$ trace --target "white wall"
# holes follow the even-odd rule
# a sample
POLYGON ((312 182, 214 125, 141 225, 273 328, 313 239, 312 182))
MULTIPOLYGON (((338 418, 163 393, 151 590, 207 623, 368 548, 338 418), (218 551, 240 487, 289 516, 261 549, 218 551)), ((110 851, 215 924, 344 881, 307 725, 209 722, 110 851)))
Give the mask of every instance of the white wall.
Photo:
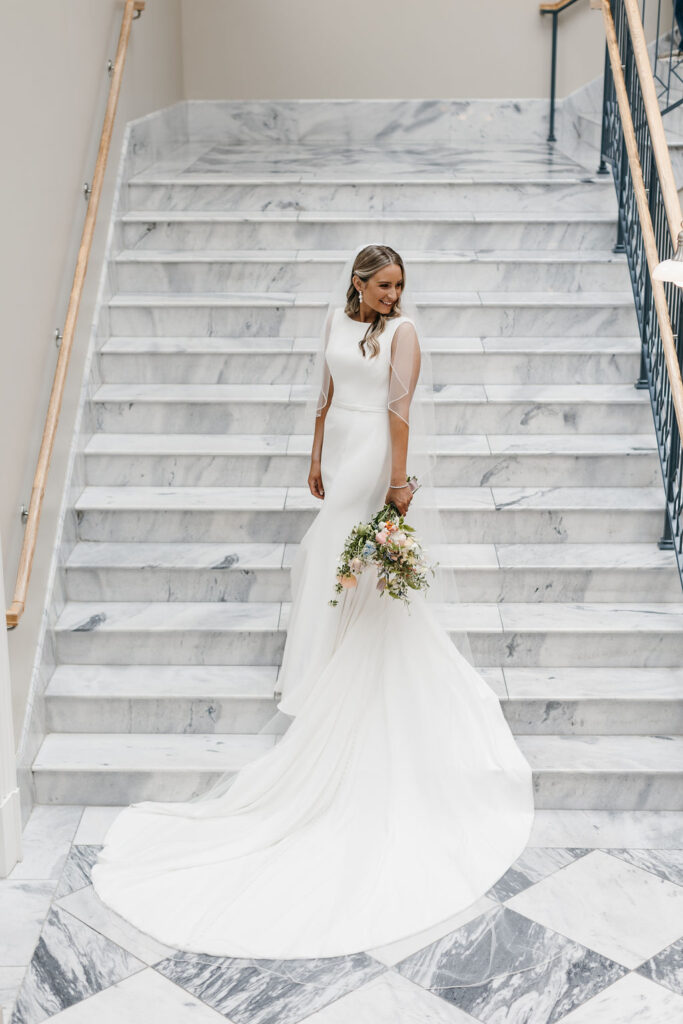
MULTIPOLYGON (((548 98, 549 94, 552 16, 540 14, 538 0, 393 0, 388 4, 369 0, 286 0, 182 0, 182 37, 186 98, 548 98)), ((604 50, 602 12, 589 9, 588 0, 580 0, 559 15, 557 96, 562 98, 603 72, 604 50)), ((648 3, 648 39, 653 37, 657 3, 648 3)), ((668 0, 668 23, 672 8, 668 0)))
MULTIPOLYGON (((0 355, 0 529, 5 553, 5 603, 11 603, 23 530, 19 515, 19 504, 28 502, 57 353, 53 337, 54 328, 63 324, 74 257, 86 207, 81 191, 82 182, 91 178, 108 85, 106 59, 114 57, 123 4, 120 0, 3 0, 0 10, 0 121, 2 128, 2 187, 0 191, 0 219, 3 235, 0 251, 0 307, 3 315, 0 355)), ((56 521, 99 275, 123 130, 126 121, 178 101, 183 94, 179 0, 148 0, 146 11, 133 26, 106 183, 69 372, 67 390, 46 491, 26 611, 19 626, 9 633, 15 728, 18 743, 44 600, 46 579, 55 536, 56 521)))

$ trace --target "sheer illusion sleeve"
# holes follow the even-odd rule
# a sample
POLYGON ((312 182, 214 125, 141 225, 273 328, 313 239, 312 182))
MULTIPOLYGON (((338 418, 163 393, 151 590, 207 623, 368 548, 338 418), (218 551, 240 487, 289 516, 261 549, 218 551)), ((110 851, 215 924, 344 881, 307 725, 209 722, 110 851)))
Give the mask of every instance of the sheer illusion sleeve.
POLYGON ((406 320, 396 328, 391 345, 389 390, 388 395, 388 408, 407 423, 409 423, 409 413, 411 401, 418 381, 421 363, 421 351, 415 327, 411 320, 406 320))
POLYGON ((317 375, 319 382, 319 391, 317 400, 316 417, 320 416, 327 405, 328 401, 330 386, 330 372, 327 360, 327 351, 333 318, 335 313, 335 308, 330 306, 328 310, 324 325, 321 349, 318 354, 319 365, 317 368, 317 375))

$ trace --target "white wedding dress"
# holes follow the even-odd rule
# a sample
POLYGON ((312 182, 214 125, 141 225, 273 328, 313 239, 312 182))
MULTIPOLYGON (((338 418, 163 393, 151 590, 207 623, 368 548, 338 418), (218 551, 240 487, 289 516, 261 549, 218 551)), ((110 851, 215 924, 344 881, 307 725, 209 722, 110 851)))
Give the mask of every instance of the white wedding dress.
POLYGON ((91 875, 95 890, 104 903, 159 941, 184 950, 237 957, 282 958, 328 957, 371 949, 426 929, 470 905, 492 886, 524 849, 533 825, 534 807, 531 768, 515 742, 495 693, 455 646, 422 593, 414 593, 410 607, 377 591, 370 569, 332 607, 337 559, 349 530, 382 507, 390 480, 391 452, 387 398, 390 340, 401 318, 387 321, 378 358, 363 358, 357 344, 367 328, 338 309, 326 353, 335 389, 325 423, 321 467, 325 497, 301 542, 292 571, 292 606, 278 688, 283 691, 279 709, 294 717, 286 732, 268 751, 242 769, 222 796, 202 802, 140 802, 123 809, 113 821, 91 875))

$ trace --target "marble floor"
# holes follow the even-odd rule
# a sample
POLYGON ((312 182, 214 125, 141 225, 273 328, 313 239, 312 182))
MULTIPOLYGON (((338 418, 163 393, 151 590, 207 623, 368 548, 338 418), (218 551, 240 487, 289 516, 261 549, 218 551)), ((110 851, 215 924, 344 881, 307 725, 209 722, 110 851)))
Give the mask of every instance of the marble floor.
POLYGON ((34 1024, 46 1020, 68 1024, 186 1024, 219 1024, 397 1024, 555 1024, 672 1024, 683 1019, 683 812, 537 811, 529 846, 507 872, 474 904, 425 932, 383 947, 343 957, 278 961, 212 957, 174 950, 139 932, 100 902, 89 881, 89 870, 118 807, 48 806, 35 806, 24 832, 24 858, 0 884, 0 1004, 4 1010, 3 1024, 34 1024))
POLYGON ((229 172, 231 177, 253 176, 260 178, 273 175, 318 180, 323 172, 325 180, 338 179, 359 183, 363 177, 386 180, 386 171, 399 178, 404 177, 414 182, 419 175, 430 181, 445 176, 448 182, 459 181, 505 180, 530 182, 539 179, 543 181, 568 178, 585 182, 593 179, 595 169, 581 164, 565 153, 543 143, 525 141, 489 143, 484 147, 476 139, 469 144, 422 143, 389 145, 335 144, 329 141, 319 144, 259 144, 255 141, 243 146, 226 143, 209 144, 202 140, 180 143, 143 172, 146 181, 166 175, 208 175, 229 172))

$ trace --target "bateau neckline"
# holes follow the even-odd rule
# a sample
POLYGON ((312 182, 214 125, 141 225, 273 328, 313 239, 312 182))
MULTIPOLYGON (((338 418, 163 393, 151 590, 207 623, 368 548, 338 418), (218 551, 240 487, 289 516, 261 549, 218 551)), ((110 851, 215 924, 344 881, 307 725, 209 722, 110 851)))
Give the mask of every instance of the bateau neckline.
MULTIPOLYGON (((368 326, 371 322, 360 321, 356 320, 348 315, 344 310, 342 310, 343 314, 347 320, 354 323, 361 324, 368 326)), ((403 314, 402 314, 397 317, 392 317, 388 319, 392 320, 397 320, 402 318, 403 314)))

